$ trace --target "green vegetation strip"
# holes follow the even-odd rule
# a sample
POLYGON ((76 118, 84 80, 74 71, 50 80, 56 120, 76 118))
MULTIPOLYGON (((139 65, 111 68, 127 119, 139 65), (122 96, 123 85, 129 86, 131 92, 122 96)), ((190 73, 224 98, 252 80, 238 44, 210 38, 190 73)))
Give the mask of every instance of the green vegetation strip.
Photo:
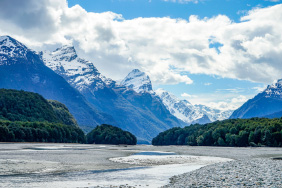
POLYGON ((66 143, 85 143, 85 136, 83 132, 80 128, 74 126, 70 126, 56 123, 42 122, 21 122, 17 121, 17 122, 6 121, 0 120, 0 142, 43 142, 66 143))
POLYGON ((251 146, 261 146, 282 147, 282 118, 278 119, 256 118, 250 119, 234 119, 221 121, 217 121, 213 123, 202 125, 197 124, 182 128, 173 128, 163 132, 153 139, 152 142, 153 145, 180 145, 203 146, 236 146, 240 147, 251 146))

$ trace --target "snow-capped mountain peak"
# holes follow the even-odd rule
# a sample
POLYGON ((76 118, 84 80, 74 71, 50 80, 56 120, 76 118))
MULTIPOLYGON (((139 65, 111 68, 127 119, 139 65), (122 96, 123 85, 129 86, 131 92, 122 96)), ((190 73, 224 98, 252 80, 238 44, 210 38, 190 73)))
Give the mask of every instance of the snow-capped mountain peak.
POLYGON ((75 48, 72 46, 63 46, 59 48, 52 52, 46 51, 42 53, 42 58, 46 66, 47 66, 57 73, 61 75, 74 87, 81 91, 90 87, 93 89, 96 89, 105 87, 105 84, 102 79, 104 78, 97 69, 92 62, 83 59, 78 57, 75 48))
POLYGON ((5 59, 6 60, 4 56, 8 56, 11 58, 23 58, 26 56, 28 49, 26 46, 14 39, 9 36, 0 36, 0 54, 3 55, 0 60, 1 60, 2 63, 1 64, 5 63, 5 59))
POLYGON ((265 91, 264 91, 266 95, 265 97, 268 98, 273 97, 278 98, 282 98, 282 79, 278 79, 280 80, 277 80, 277 82, 271 85, 268 85, 268 86, 265 91))
POLYGON ((9 36, 0 36, 0 46, 3 47, 1 46, 11 47, 15 48, 16 47, 20 47, 25 48, 27 47, 18 41, 14 39, 9 36))
POLYGON ((52 52, 53 58, 57 60, 58 61, 67 61, 69 62, 77 58, 77 54, 75 48, 72 46, 65 45, 60 48, 57 48, 56 50, 52 52))
POLYGON ((125 86, 136 91, 138 93, 149 92, 153 92, 152 88, 152 84, 150 79, 148 75, 147 75, 143 72, 142 72, 138 69, 134 69, 122 80, 120 84, 125 86))

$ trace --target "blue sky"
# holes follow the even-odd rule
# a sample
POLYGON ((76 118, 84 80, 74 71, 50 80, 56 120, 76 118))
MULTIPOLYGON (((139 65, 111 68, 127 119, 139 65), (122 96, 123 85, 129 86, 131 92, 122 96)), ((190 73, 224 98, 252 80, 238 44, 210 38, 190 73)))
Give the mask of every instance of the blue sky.
MULTIPOLYGON (((245 0, 200 0, 196 3, 192 2, 181 3, 158 0, 97 0, 94 1, 90 0, 68 0, 70 7, 78 4, 88 11, 100 13, 108 11, 111 11, 122 15, 124 19, 132 19, 140 17, 164 17, 188 19, 192 15, 196 15, 201 19, 206 17, 210 18, 220 14, 228 16, 233 22, 240 22, 241 17, 247 14, 248 11, 257 8, 261 8, 275 5, 280 3, 278 2, 267 1, 245 0)), ((261 89, 265 88, 266 84, 265 83, 253 82, 244 80, 225 78, 218 76, 202 74, 193 74, 185 73, 193 80, 193 84, 188 84, 182 83, 174 85, 164 84, 155 84, 154 89, 161 88, 169 91, 179 97, 187 99, 193 103, 203 103, 207 104, 211 102, 217 103, 223 101, 229 103, 232 99, 241 95, 249 99, 256 95, 261 89)), ((217 48, 219 44, 213 44, 209 47, 217 48)), ((237 104, 237 106, 243 102, 237 104)))
POLYGON ((131 19, 139 17, 163 17, 180 18, 187 19, 191 15, 198 15, 200 18, 217 16, 219 14, 227 15, 228 17, 237 22, 240 18, 246 11, 250 10, 255 7, 262 7, 271 6, 279 3, 280 2, 275 2, 260 0, 200 0, 196 3, 191 2, 181 3, 158 0, 68 0, 69 6, 74 6, 72 5, 78 4, 88 11, 91 12, 95 12, 99 13, 103 12, 110 11, 120 14, 122 14, 125 19, 131 19))

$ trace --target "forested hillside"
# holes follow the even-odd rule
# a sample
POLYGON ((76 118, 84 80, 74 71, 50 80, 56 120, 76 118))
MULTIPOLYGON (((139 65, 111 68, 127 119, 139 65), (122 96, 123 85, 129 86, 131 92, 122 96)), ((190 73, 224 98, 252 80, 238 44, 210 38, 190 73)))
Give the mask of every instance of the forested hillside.
POLYGON ((57 101, 53 100, 48 100, 49 104, 52 106, 53 110, 55 113, 57 117, 60 121, 62 121, 63 124, 67 125, 76 126, 78 127, 77 121, 75 119, 69 111, 67 107, 63 104, 57 101))
POLYGON ((60 122, 60 121, 54 112, 52 106, 48 102, 48 101, 38 94, 24 91, 13 90, 7 89, 0 89, 0 119, 14 121, 41 121, 56 122, 60 122))
POLYGON ((173 128, 161 133, 151 141, 153 145, 175 145, 208 146, 236 146, 240 147, 249 146, 277 146, 282 147, 282 118, 278 119, 256 118, 250 119, 233 119, 221 121, 217 121, 213 123, 202 125, 197 124, 182 128, 173 128))
POLYGON ((85 136, 82 130, 78 126, 75 119, 70 113, 64 104, 54 101, 48 101, 39 94, 30 92, 5 89, 0 89, 0 142, 44 142, 85 143, 85 136))
POLYGON ((66 106, 58 101, 50 100, 48 101, 40 95, 36 93, 29 92, 9 89, 0 89, 0 119, 5 120, 14 121, 45 122, 60 123, 73 126, 78 126, 75 119, 70 113, 66 106))

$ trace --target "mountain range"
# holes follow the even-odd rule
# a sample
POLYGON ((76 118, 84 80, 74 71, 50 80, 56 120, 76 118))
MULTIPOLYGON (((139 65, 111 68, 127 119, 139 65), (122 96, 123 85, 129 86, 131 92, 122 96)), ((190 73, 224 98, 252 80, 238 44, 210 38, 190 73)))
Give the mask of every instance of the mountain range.
POLYGON ((38 93, 49 99, 56 100, 64 103, 74 116, 78 123, 84 130, 88 132, 98 125, 103 124, 109 124, 117 126, 134 134, 138 139, 138 143, 149 143, 158 133, 173 127, 181 127, 196 123, 203 124, 225 119, 232 118, 269 117, 276 117, 282 114, 282 79, 270 86, 264 91, 235 111, 223 111, 218 109, 214 109, 204 105, 193 105, 189 101, 178 98, 172 94, 162 89, 153 90, 152 82, 147 74, 137 69, 132 70, 120 83, 102 75, 97 69, 92 62, 86 60, 78 56, 73 46, 63 46, 53 51, 36 52, 28 48, 23 44, 7 35, 0 38, 0 88, 14 89, 30 91, 38 93))
POLYGON ((151 81, 145 74, 138 70, 133 70, 124 80, 122 85, 113 80, 102 75, 96 68, 92 62, 79 58, 73 46, 64 46, 52 52, 40 52, 45 65, 64 78, 69 84, 80 92, 87 100, 94 107, 101 112, 111 115, 116 122, 111 124, 131 132, 137 136, 139 143, 144 143, 149 141, 160 132, 175 126, 180 126, 179 120, 168 111, 159 98, 153 97, 150 92, 152 89, 151 81), (140 79, 138 84, 131 82, 138 79, 140 79), (139 90, 135 91, 138 87, 139 90))

